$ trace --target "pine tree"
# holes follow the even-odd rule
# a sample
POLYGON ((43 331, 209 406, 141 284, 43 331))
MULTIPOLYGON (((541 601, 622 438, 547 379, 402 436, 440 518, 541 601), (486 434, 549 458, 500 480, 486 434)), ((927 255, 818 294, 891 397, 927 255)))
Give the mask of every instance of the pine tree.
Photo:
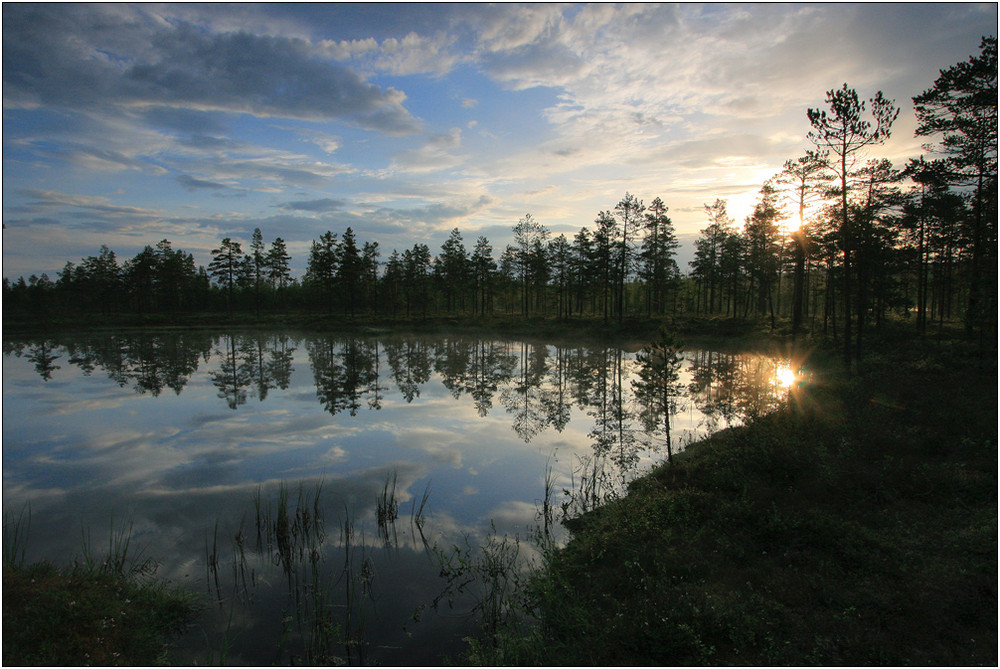
POLYGON ((619 322, 622 322, 626 308, 626 293, 625 288, 632 270, 634 251, 632 247, 642 223, 645 207, 643 202, 627 191, 624 196, 615 207, 615 212, 621 220, 621 228, 620 237, 616 240, 614 250, 617 269, 617 287, 616 306, 619 322))
POLYGON ((227 237, 222 240, 219 248, 212 251, 213 259, 208 268, 209 274, 226 290, 229 309, 232 313, 235 289, 242 279, 244 271, 243 260, 244 256, 240 244, 227 237))
MULTIPOLYGON (((899 113, 893 102, 886 99, 880 90, 869 102, 874 125, 863 117, 866 107, 856 92, 845 83, 841 89, 828 91, 826 101, 830 108, 829 112, 810 108, 806 113, 813 128, 807 138, 817 147, 817 151, 808 153, 835 174, 840 184, 839 235, 842 255, 844 318, 844 355, 846 364, 851 362, 851 336, 852 258, 854 242, 850 224, 849 193, 854 185, 852 174, 863 161, 866 150, 871 146, 884 143, 890 136, 892 125, 899 113)), ((854 353, 859 360, 862 353, 859 348, 854 353)))
POLYGON ((281 237, 277 237, 272 243, 269 249, 265 260, 267 271, 267 278, 272 288, 278 291, 283 290, 290 281, 290 269, 289 265, 291 258, 287 251, 285 242, 281 237))
POLYGON ((352 228, 348 227, 345 231, 338 249, 338 265, 336 273, 336 280, 346 299, 346 308, 349 315, 354 316, 364 272, 363 263, 352 228))
POLYGON ((639 257, 640 263, 640 276, 646 286, 646 298, 647 316, 651 316, 654 310, 659 314, 664 313, 666 289, 677 275, 677 266, 674 257, 679 246, 671 220, 666 214, 667 208, 658 196, 653 201, 646 212, 644 224, 645 232, 639 257))
POLYGON ((314 287, 320 297, 320 300, 326 304, 328 312, 332 314, 339 257, 339 245, 336 234, 329 231, 320 236, 319 242, 314 240, 311 244, 306 273, 304 278, 307 283, 314 287))
POLYGON ((997 126, 997 42, 995 37, 983 37, 979 54, 940 72, 934 86, 913 98, 919 124, 916 132, 918 136, 940 136, 940 143, 926 146, 941 155, 949 169, 949 180, 954 186, 971 188, 970 203, 972 211, 970 287, 965 320, 966 331, 971 335, 975 326, 979 325, 982 344, 989 338, 995 345, 997 317, 997 126), (992 330, 992 337, 986 337, 986 330, 992 330))

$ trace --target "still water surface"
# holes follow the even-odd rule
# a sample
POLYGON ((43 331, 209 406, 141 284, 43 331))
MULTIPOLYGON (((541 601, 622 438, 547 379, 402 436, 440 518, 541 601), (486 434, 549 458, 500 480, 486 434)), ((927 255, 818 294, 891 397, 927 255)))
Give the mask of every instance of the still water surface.
MULTIPOLYGON (((132 542, 160 562, 158 575, 202 592, 214 603, 174 653, 182 661, 254 664, 344 661, 383 664, 437 664, 463 650, 462 637, 473 631, 476 589, 439 598, 445 586, 433 547, 477 546, 492 535, 518 537, 521 557, 531 556, 531 533, 544 525, 546 498, 555 520, 597 504, 665 455, 662 417, 652 416, 634 392, 637 346, 547 344, 540 341, 463 336, 329 335, 286 332, 151 332, 141 334, 67 336, 44 339, 3 339, 3 503, 6 517, 30 504, 28 559, 67 563, 80 554, 85 532, 98 553, 112 532, 131 527, 132 542)), ((670 419, 673 450, 712 431, 740 423, 784 403, 797 375, 786 359, 693 348, 684 351, 675 413, 670 419)))

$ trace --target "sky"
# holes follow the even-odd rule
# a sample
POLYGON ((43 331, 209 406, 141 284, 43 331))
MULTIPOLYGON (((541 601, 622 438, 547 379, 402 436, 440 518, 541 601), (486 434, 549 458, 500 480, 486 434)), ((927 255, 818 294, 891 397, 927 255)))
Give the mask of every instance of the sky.
POLYGON ((880 90, 902 110, 890 140, 873 154, 899 164, 923 153, 910 98, 931 87, 940 71, 977 54, 982 36, 997 34, 997 3, 721 4, 638 5, 584 4, 31 4, 3 3, 3 277, 50 274, 108 245, 122 261, 165 238, 206 266, 224 236, 247 245, 256 226, 268 245, 278 236, 287 242, 295 277, 302 277, 311 240, 352 227, 359 241, 378 241, 383 257, 424 242, 436 254, 452 229, 459 228, 469 251, 480 234, 492 241, 495 257, 512 241, 511 228, 528 212, 553 234, 570 238, 630 192, 648 204, 660 196, 680 238, 682 271, 705 220, 704 205, 724 198, 737 225, 750 213, 762 183, 809 149, 807 108, 823 108, 826 92, 847 84, 867 100, 880 90))

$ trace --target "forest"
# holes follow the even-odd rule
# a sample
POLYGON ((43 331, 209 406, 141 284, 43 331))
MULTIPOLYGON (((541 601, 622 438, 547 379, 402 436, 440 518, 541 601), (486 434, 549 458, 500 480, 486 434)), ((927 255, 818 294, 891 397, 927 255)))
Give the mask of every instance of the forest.
POLYGON ((123 261, 107 246, 77 263, 67 262, 54 279, 45 274, 3 282, 4 318, 18 323, 67 316, 216 312, 255 314, 300 311, 366 317, 482 316, 496 314, 563 319, 585 317, 621 322, 625 318, 689 314, 764 320, 773 330, 780 319, 793 331, 834 338, 847 360, 861 359, 866 333, 891 318, 911 320, 919 333, 956 321, 984 347, 997 344, 997 79, 996 38, 984 36, 978 55, 944 70, 930 88, 912 98, 926 153, 898 166, 875 152, 888 138, 901 110, 879 92, 865 102, 849 85, 828 91, 825 108, 806 110, 811 126, 804 155, 786 161, 781 171, 762 185, 753 213, 739 224, 727 212, 726 199, 704 204, 705 225, 695 243, 694 258, 686 269, 676 261, 679 244, 665 201, 659 196, 647 204, 630 192, 571 238, 555 236, 529 212, 513 226, 513 243, 499 250, 484 235, 469 244, 457 227, 436 253, 424 243, 386 254, 376 240, 359 244, 355 230, 328 231, 311 243, 304 276, 292 279, 286 241, 277 236, 268 245, 258 227, 249 241, 223 238, 206 269, 166 238, 123 261))

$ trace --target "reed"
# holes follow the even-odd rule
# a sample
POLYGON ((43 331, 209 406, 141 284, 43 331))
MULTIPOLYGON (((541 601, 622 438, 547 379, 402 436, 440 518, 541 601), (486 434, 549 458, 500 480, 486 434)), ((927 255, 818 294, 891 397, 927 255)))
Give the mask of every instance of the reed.
POLYGON ((116 528, 113 515, 109 521, 110 525, 107 551, 102 558, 97 557, 92 547, 90 531, 87 527, 81 527, 83 565, 87 571, 93 572, 99 570, 111 574, 128 577, 152 575, 159 566, 159 562, 150 557, 143 557, 145 550, 144 546, 133 549, 132 544, 133 522, 131 518, 126 523, 116 528))
POLYGON ((25 559, 27 540, 31 522, 31 510, 30 503, 26 502, 16 517, 11 514, 4 514, 3 527, 3 553, 2 557, 4 565, 11 565, 17 567, 23 567, 25 559))
POLYGON ((395 470, 387 474, 380 494, 376 500, 376 520, 379 536, 384 542, 386 546, 393 545, 398 545, 398 538, 396 534, 395 522, 398 518, 398 501, 396 500, 397 472, 395 470))

